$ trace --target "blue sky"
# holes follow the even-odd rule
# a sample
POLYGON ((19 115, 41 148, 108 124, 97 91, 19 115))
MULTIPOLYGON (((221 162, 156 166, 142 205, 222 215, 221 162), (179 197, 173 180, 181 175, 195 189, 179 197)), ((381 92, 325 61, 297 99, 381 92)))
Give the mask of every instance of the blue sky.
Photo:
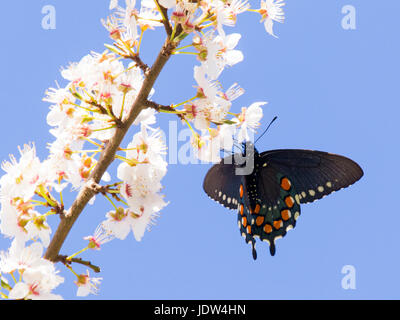
MULTIPOLYGON (((378 13, 376 2, 358 0, 332 1, 297 0, 286 2, 286 23, 274 25, 278 40, 267 35, 256 14, 241 15, 236 29, 227 28, 227 32, 240 32, 243 36, 238 45, 246 57, 243 62, 225 71, 220 80, 225 88, 237 81, 247 92, 235 102, 233 111, 261 100, 270 102, 264 110, 263 128, 276 115, 279 119, 256 146, 261 151, 279 148, 300 148, 320 150, 346 155, 359 163, 366 173, 362 180, 350 187, 314 203, 302 206, 302 214, 296 226, 284 239, 278 240, 276 256, 270 257, 267 244, 258 244, 258 260, 253 262, 250 246, 245 244, 239 233, 236 214, 211 201, 202 190, 202 182, 210 165, 171 165, 163 181, 166 198, 170 203, 163 211, 156 225, 138 244, 131 235, 124 241, 115 240, 103 246, 102 250, 81 256, 102 267, 100 293, 87 299, 398 299, 400 279, 399 225, 400 217, 398 206, 399 159, 398 124, 400 113, 398 99, 398 83, 400 47, 398 41, 400 1, 381 0, 378 13), (343 5, 352 5, 356 10, 356 30, 344 30, 341 25, 343 5), (356 271, 356 290, 344 290, 341 285, 344 265, 353 265, 356 271)), ((52 140, 45 121, 49 105, 42 101, 46 88, 55 86, 55 79, 64 85, 59 73, 60 68, 80 59, 92 50, 102 52, 104 43, 110 42, 99 20, 108 15, 108 0, 30 1, 4 2, 0 24, 3 36, 0 54, 0 101, 2 113, 0 131, 1 137, 0 159, 7 159, 10 153, 17 154, 17 146, 34 140, 41 160, 47 157, 46 143, 52 140), (56 8, 56 30, 44 30, 41 26, 43 6, 49 4, 56 8)), ((166 104, 182 101, 193 95, 193 65, 198 64, 192 56, 177 56, 167 65, 156 84, 154 100, 166 104)), ((100 200, 82 214, 62 248, 62 254, 71 254, 86 245, 82 238, 91 234, 110 208, 106 201, 100 200)), ((149 33, 143 43, 143 59, 151 65, 164 37, 162 29, 154 34, 149 33)), ((67 281, 54 291, 67 299, 76 299, 72 273, 58 265, 67 281)), ((168 122, 175 119, 168 115, 159 115, 161 129, 168 130, 168 122)), ((9 240, 0 237, 0 250, 8 248, 9 240)))

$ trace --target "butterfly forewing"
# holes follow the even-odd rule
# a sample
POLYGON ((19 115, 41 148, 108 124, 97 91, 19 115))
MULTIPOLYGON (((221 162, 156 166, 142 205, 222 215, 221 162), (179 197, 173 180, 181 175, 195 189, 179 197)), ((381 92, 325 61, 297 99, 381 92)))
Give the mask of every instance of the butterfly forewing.
POLYGON ((207 195, 227 208, 236 210, 238 208, 239 188, 241 182, 242 176, 235 174, 235 168, 233 156, 229 156, 224 159, 218 164, 214 165, 208 172, 204 180, 203 184, 203 188, 207 195))
POLYGON ((274 150, 261 153, 261 157, 267 168, 272 167, 282 174, 288 177, 293 185, 297 192, 296 196, 300 201, 300 203, 309 203, 321 198, 333 192, 349 186, 357 181, 363 176, 363 172, 359 165, 350 159, 342 156, 319 151, 289 149, 287 150, 274 150))

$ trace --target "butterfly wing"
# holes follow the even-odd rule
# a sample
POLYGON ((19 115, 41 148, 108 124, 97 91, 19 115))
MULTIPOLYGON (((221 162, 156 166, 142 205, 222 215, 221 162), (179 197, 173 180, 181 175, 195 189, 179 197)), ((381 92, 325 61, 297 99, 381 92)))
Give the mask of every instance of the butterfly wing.
POLYGON ((300 214, 300 204, 312 202, 340 189, 344 188, 356 182, 363 176, 363 172, 359 165, 350 159, 342 156, 319 151, 282 149, 263 152, 255 155, 255 168, 252 174, 245 176, 235 175, 235 167, 232 156, 226 158, 211 168, 206 175, 203 185, 204 190, 210 197, 229 209, 238 209, 238 222, 240 231, 247 243, 251 243, 253 251, 253 258, 256 259, 255 240, 258 236, 260 240, 269 242, 271 255, 275 255, 275 240, 285 236, 288 230, 293 229, 300 214))
POLYGON ((224 159, 222 159, 220 163, 213 166, 208 172, 204 180, 203 184, 203 188, 209 197, 223 205, 225 208, 236 210, 238 207, 239 191, 239 187, 241 183, 242 176, 235 174, 235 168, 233 156, 229 156, 224 159))
MULTIPOLYGON (((350 159, 343 156, 319 151, 288 149, 278 150, 267 151, 260 154, 264 168, 272 167, 276 171, 289 178, 290 183, 292 184, 297 192, 296 199, 303 203, 309 203, 321 198, 333 192, 349 186, 359 180, 363 175, 363 171, 357 163, 350 159)), ((267 183, 269 187, 273 184, 267 183)), ((271 191, 274 192, 274 187, 271 191)))
POLYGON ((253 254, 253 258, 256 259, 255 238, 268 242, 271 256, 275 254, 275 241, 285 236, 287 232, 295 227, 296 221, 300 214, 300 203, 295 200, 296 191, 293 186, 289 186, 287 182, 287 178, 275 169, 271 167, 262 169, 261 170, 256 168, 254 174, 243 178, 245 182, 239 187, 245 190, 239 198, 238 217, 240 231, 246 242, 252 244, 253 254), (251 183, 255 183, 257 192, 248 192, 247 188, 252 189, 251 183), (254 196, 253 201, 248 198, 254 196), (251 202, 253 202, 252 208, 251 202))
POLYGON ((248 184, 255 180, 257 185, 257 200, 257 205, 253 208, 249 207, 246 197, 239 199, 239 220, 241 214, 242 220, 239 226, 242 234, 247 242, 251 242, 253 247, 253 257, 256 257, 255 250, 254 237, 258 237, 262 240, 269 243, 271 256, 275 254, 275 241, 285 236, 288 230, 293 229, 300 214, 300 204, 314 201, 333 192, 346 187, 354 183, 362 177, 363 171, 355 162, 345 157, 318 151, 300 150, 275 150, 262 153, 255 160, 255 171, 251 176, 244 178, 250 180, 248 184), (252 226, 246 229, 242 227, 246 222, 252 226))

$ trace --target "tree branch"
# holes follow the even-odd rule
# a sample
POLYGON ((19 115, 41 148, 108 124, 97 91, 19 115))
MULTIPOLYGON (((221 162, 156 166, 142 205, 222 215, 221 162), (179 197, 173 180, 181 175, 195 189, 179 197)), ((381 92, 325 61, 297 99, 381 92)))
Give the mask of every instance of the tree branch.
POLYGON ((90 268, 96 273, 100 273, 100 267, 94 265, 89 261, 82 260, 81 258, 75 258, 67 259, 68 256, 64 255, 58 255, 55 260, 54 262, 61 262, 65 264, 77 263, 80 264, 84 265, 90 268))
POLYGON ((138 67, 142 70, 145 76, 147 76, 150 70, 150 69, 147 64, 144 63, 141 59, 138 54, 134 55, 130 55, 125 57, 128 58, 134 61, 138 67))
POLYGON ((175 109, 170 106, 162 105, 152 101, 146 101, 146 107, 155 109, 156 111, 161 112, 166 112, 175 114, 182 120, 184 119, 184 115, 181 111, 181 113, 178 113, 176 109, 175 109))
POLYGON ((168 10, 164 7, 160 5, 158 0, 156 0, 158 7, 160 8, 163 19, 163 22, 165 30, 169 38, 171 36, 172 32, 172 28, 169 22, 168 17, 168 10))
MULTIPOLYGON (((107 143, 103 151, 97 164, 93 170, 88 180, 90 183, 94 182, 98 183, 108 167, 113 162, 116 153, 122 141, 130 127, 139 114, 144 108, 150 92, 161 71, 169 59, 173 51, 179 43, 170 43, 167 38, 153 65, 148 73, 136 98, 128 114, 123 121, 121 126, 117 127, 114 135, 107 143)), ((61 216, 61 221, 49 245, 45 254, 45 258, 51 261, 56 261, 62 246, 73 225, 89 201, 96 193, 88 184, 81 189, 71 207, 66 214, 61 216)))

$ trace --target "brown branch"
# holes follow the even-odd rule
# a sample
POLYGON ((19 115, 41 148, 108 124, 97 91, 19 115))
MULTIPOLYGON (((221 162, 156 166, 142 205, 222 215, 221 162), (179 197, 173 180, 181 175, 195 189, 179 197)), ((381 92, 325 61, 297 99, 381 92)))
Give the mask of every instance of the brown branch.
MULTIPOLYGON (((93 181, 91 182, 93 183, 88 183, 87 186, 91 188, 96 194, 100 194, 105 195, 108 193, 110 193, 115 199, 115 195, 116 196, 114 192, 119 192, 118 185, 121 183, 116 183, 108 185, 104 185, 104 186, 98 184, 93 181)), ((118 196, 117 199, 119 200, 118 196)))
POLYGON ((170 106, 158 104, 158 103, 151 101, 147 100, 145 104, 147 108, 152 108, 159 112, 167 112, 175 114, 182 120, 184 119, 184 114, 182 113, 178 113, 176 109, 175 109, 170 106))
POLYGON ((94 265, 89 261, 82 260, 81 258, 75 258, 67 259, 68 256, 64 255, 58 255, 55 260, 54 262, 61 262, 66 265, 68 264, 69 265, 72 263, 76 263, 84 265, 90 268, 96 273, 100 273, 100 267, 94 265))
POLYGON ((127 58, 128 58, 134 61, 138 67, 142 70, 145 76, 147 76, 150 70, 150 69, 147 64, 146 64, 143 62, 138 54, 134 54, 136 55, 131 55, 124 57, 127 58))
POLYGON ((111 107, 108 113, 107 109, 100 104, 94 101, 84 101, 87 103, 97 108, 98 108, 102 115, 103 114, 108 115, 110 114, 113 120, 117 127, 121 127, 123 124, 120 118, 116 117, 113 111, 111 107))
POLYGON ((158 104, 158 103, 151 101, 147 100, 146 103, 145 102, 146 107, 156 109, 154 110, 159 111, 163 110, 168 111, 175 112, 176 110, 170 106, 158 104))
MULTIPOLYGON (((145 78, 141 88, 130 110, 130 112, 123 121, 121 126, 117 127, 114 136, 107 142, 103 151, 97 164, 91 173, 89 180, 98 183, 108 167, 114 160, 116 152, 120 145, 128 130, 141 111, 145 108, 145 104, 152 88, 161 71, 169 59, 173 51, 179 43, 170 43, 167 39, 153 65, 145 78)), ((89 201, 96 193, 88 184, 81 189, 71 207, 66 214, 61 216, 61 221, 49 245, 45 254, 45 258, 51 261, 55 261, 66 238, 75 222, 89 201)))
MULTIPOLYGON (((163 19, 162 21, 164 25, 165 30, 169 38, 171 37, 173 30, 171 25, 169 22, 168 13, 168 9, 160 5, 159 1, 157 0, 156 1, 161 11, 163 19)), ((178 23, 175 35, 175 38, 179 36, 183 30, 182 25, 178 23)))
POLYGON ((64 209, 64 205, 57 204, 57 206, 53 208, 54 212, 59 215, 62 216, 66 214, 66 213, 64 209))
POLYGON ((59 203, 48 191, 45 198, 41 193, 36 190, 35 193, 37 195, 47 201, 46 202, 45 206, 48 207, 52 207, 51 211, 61 216, 67 213, 65 211, 64 205, 59 203))
POLYGON ((168 36, 168 39, 171 36, 172 32, 172 28, 169 22, 168 17, 168 11, 166 7, 161 6, 158 0, 156 0, 157 3, 162 12, 163 22, 165 30, 168 36))
POLYGON ((96 181, 91 181, 91 183, 89 183, 86 185, 90 188, 97 194, 101 193, 102 194, 106 194, 108 189, 108 187, 106 186, 102 186, 95 182, 96 181))

